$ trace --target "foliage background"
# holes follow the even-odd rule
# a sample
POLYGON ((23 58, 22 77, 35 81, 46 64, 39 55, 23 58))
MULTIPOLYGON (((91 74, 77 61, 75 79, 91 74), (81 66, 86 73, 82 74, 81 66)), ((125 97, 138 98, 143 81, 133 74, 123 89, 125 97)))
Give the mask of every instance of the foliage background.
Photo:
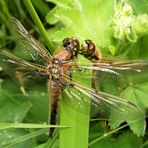
MULTIPOLYGON (((148 59, 147 45, 148 35, 147 37, 148 29, 148 20, 147 11, 148 2, 144 0, 139 1, 135 0, 129 0, 128 2, 118 1, 97 0, 93 1, 85 0, 50 0, 46 1, 42 0, 38 1, 32 0, 33 4, 42 22, 49 34, 49 38, 54 44, 54 50, 58 47, 63 38, 70 36, 75 36, 81 41, 87 38, 93 40, 97 47, 105 54, 113 55, 125 59, 140 59, 144 60, 148 59)), ((23 82, 18 77, 16 73, 14 81, 11 76, 14 71, 4 71, 1 65, 0 70, 0 123, 16 123, 20 122, 29 123, 43 123, 47 122, 48 114, 48 107, 49 101, 46 87, 46 83, 41 85, 41 82, 31 81, 30 86, 31 90, 27 90, 27 95, 22 94, 21 87, 23 86, 23 82)), ((45 42, 38 32, 38 29, 33 22, 22 0, 14 0, 10 1, 6 0, 0 0, 0 8, 2 13, 0 13, 0 50, 11 50, 15 55, 31 61, 30 56, 26 55, 20 47, 15 44, 8 30, 7 21, 10 16, 16 17, 25 27, 36 38, 46 45, 45 42)), ((136 147, 144 147, 147 143, 147 130, 144 137, 138 137, 141 133, 134 134, 127 128, 117 132, 112 132, 115 134, 105 138, 104 132, 102 129, 102 124, 97 122, 92 123, 92 127, 90 130, 90 143, 98 137, 102 137, 100 141, 91 147, 124 147, 133 147, 134 143, 136 147)), ((14 128, 1 130, 0 139, 0 146, 25 147, 43 147, 50 144, 51 140, 47 140, 47 135, 36 137, 37 131, 31 128, 25 129, 14 128), (33 137, 31 140, 25 141, 31 137, 33 137), (22 136, 22 140, 18 138, 22 136)), ((148 87, 147 78, 145 75, 144 79, 139 78, 140 80, 132 87, 128 87, 128 83, 124 90, 119 95, 137 104, 141 103, 143 109, 147 108, 148 100, 147 89, 148 87), (136 98, 143 98, 140 100, 136 98)), ((114 86, 102 84, 102 90, 115 94, 118 94, 114 86)), ((52 147, 58 147, 58 139, 55 139, 52 147)), ((46 130, 40 130, 37 134, 46 133, 46 130)), ((0 129, 4 128, 2 125, 0 129)))

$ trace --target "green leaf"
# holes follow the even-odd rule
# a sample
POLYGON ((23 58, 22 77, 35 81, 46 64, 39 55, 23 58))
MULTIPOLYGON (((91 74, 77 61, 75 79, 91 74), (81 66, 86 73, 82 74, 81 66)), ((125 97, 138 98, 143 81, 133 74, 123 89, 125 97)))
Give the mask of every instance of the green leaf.
POLYGON ((53 127, 64 128, 68 126, 63 126, 53 125, 43 124, 39 124, 25 123, 0 123, 0 129, 15 128, 37 128, 35 129, 40 128, 48 128, 53 127))
POLYGON ((0 122, 22 122, 22 121, 30 109, 32 105, 31 104, 29 101, 27 101, 23 103, 21 103, 15 100, 14 97, 10 97, 8 92, 4 90, 0 90, 0 113, 1 119, 0 117, 0 122))
MULTIPOLYGON (((67 33, 69 32, 71 36, 74 36, 81 40, 84 39, 88 39, 86 38, 92 39, 95 44, 96 42, 97 47, 100 46, 106 46, 108 45, 112 42, 110 41, 112 32, 110 26, 110 20, 113 14, 113 6, 114 2, 105 0, 106 1, 93 1, 89 2, 89 1, 80 0, 80 1, 77 0, 72 2, 66 1, 68 2, 64 1, 63 3, 58 1, 54 1, 54 3, 56 3, 58 7, 54 8, 54 16, 50 17, 52 16, 50 15, 46 17, 47 21, 50 22, 50 19, 53 20, 53 17, 57 18, 65 27, 62 27, 66 29, 62 29, 58 31, 58 39, 60 35, 61 36, 60 41, 63 40, 63 36, 67 37, 67 33), (108 11, 108 13, 105 12, 106 8, 108 11)), ((57 40, 57 36, 53 34, 52 37, 54 37, 53 40, 57 40)))
POLYGON ((48 13, 49 9, 48 5, 44 2, 46 1, 41 0, 37 2, 36 0, 32 0, 33 3, 40 13, 44 16, 48 13))
POLYGON ((147 34, 148 34, 148 15, 144 14, 145 15, 138 15, 133 21, 132 27, 134 32, 138 35, 136 36, 141 36, 147 34))
POLYGON ((141 1, 133 0, 129 0, 129 2, 132 6, 133 7, 135 12, 137 13, 135 14, 143 14, 148 13, 148 8, 147 10, 148 4, 146 0, 139 0, 141 1))
MULTIPOLYGON (((112 25, 115 39, 114 44, 116 48, 116 50, 114 50, 114 55, 115 53, 119 53, 124 50, 121 48, 126 48, 130 45, 128 44, 132 44, 136 42, 137 42, 140 37, 145 35, 148 34, 148 29, 147 31, 148 26, 147 19, 148 21, 148 16, 147 14, 143 14, 135 15, 134 13, 134 9, 130 3, 128 2, 123 2, 121 1, 115 5, 114 16, 112 21, 112 25)), ((126 50, 123 52, 128 52, 128 50, 126 50)), ((112 50, 111 51, 112 53, 112 50)))
MULTIPOLYGON (((1 133, 0 139, 1 143, 0 141, 0 147, 5 147, 8 143, 14 139, 16 139, 20 137, 22 137, 26 134, 28 133, 24 130, 20 129, 7 129, 5 130, 1 130, 0 135, 1 133)), ((28 139, 27 141, 23 141, 18 143, 18 144, 13 147, 16 148, 21 148, 19 147, 23 148, 27 147, 29 148, 33 148, 33 144, 34 145, 32 140, 29 141, 28 139)))
MULTIPOLYGON (((38 123, 42 122, 43 123, 47 123, 48 121, 49 104, 49 94, 45 91, 46 89, 45 90, 41 90, 41 87, 32 88, 31 92, 26 96, 23 97, 24 99, 29 100, 30 100, 30 101, 33 105, 31 109, 25 119, 28 122, 38 123)), ((19 96, 16 97, 19 98, 19 96)))
MULTIPOLYGON (((13 96, 7 91, 3 89, 1 89, 0 92, 0 113, 1 119, 0 117, 0 122, 16 122, 14 123, 22 122, 24 118, 30 109, 32 105, 31 104, 29 101, 21 102, 17 101, 15 97, 13 96)), ((11 140, 23 135, 27 133, 25 130, 19 129, 6 129, 4 128, 8 128, 7 123, 5 124, 0 125, 0 128, 3 129, 0 133, 0 141, 1 141, 0 145, 2 146, 7 143, 11 140)), ((26 140, 26 142, 19 144, 18 147, 21 146, 21 147, 25 146, 30 147, 32 146, 32 142, 29 142, 29 144, 26 140)), ((21 99, 20 97, 19 99, 21 99)))
MULTIPOLYGON (((143 88, 142 90, 142 84, 138 84, 134 87, 129 87, 122 92, 121 97, 124 98, 125 98, 130 101, 133 102, 139 106, 140 106, 140 107, 143 112, 143 114, 145 109, 147 106, 148 102, 147 97, 148 99, 147 90, 146 92, 143 88), (139 86, 140 90, 138 88, 139 86)), ((131 116, 132 119, 132 116, 136 119, 138 120, 128 120, 127 122, 129 123, 130 127, 133 131, 133 132, 139 136, 142 135, 144 135, 146 127, 146 124, 144 120, 145 119, 145 115, 144 114, 142 115, 141 113, 141 115, 137 113, 129 115, 131 116)), ((147 83, 143 85, 143 87, 148 86, 148 83, 147 83)))
POLYGON ((54 17, 54 15, 56 11, 56 7, 50 11, 49 12, 46 17, 46 21, 50 24, 54 24, 58 22, 58 19, 54 17), (50 19, 49 20, 49 18, 50 18, 50 19))
MULTIPOLYGON (((74 1, 70 3, 69 1, 63 3, 58 1, 53 2, 58 5, 52 10, 54 12, 50 11, 46 18, 48 22, 53 24, 52 20, 57 20, 53 23, 61 22, 64 26, 61 26, 61 29, 56 32, 52 35, 51 40, 59 42, 59 41, 63 40, 63 36, 67 37, 68 36, 74 36, 81 40, 87 39, 87 38, 91 39, 95 43, 97 47, 108 48, 112 54, 118 53, 125 45, 126 49, 129 42, 131 43, 136 42, 140 37, 148 33, 147 28, 147 19, 148 15, 146 14, 136 16, 134 13, 134 9, 132 6, 133 3, 135 4, 136 2, 129 3, 127 2, 120 2, 116 3, 112 1, 108 2, 109 1, 94 1, 90 3, 83 0, 78 1, 74 1), (107 12, 103 10, 107 10, 108 14, 107 12), (114 38, 116 38, 114 42, 114 38)), ((144 3, 140 5, 143 6, 144 3)), ((125 50, 125 52, 129 50, 125 50)))

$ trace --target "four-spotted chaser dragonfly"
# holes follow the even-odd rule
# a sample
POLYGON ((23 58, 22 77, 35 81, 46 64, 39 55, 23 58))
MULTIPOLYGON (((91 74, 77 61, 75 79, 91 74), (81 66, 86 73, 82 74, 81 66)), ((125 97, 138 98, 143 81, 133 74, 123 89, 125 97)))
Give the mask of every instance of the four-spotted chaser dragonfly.
MULTIPOLYGON (((115 113, 119 113, 118 120, 124 121, 128 114, 137 113, 143 116, 143 112, 133 103, 121 98, 99 90, 98 87, 100 73, 104 72, 108 75, 113 75, 116 77, 120 77, 124 78, 121 72, 131 71, 135 73, 141 73, 143 68, 144 70, 148 67, 148 63, 144 61, 119 61, 115 59, 104 58, 96 49, 95 44, 90 40, 85 40, 83 44, 80 44, 76 38, 65 38, 62 42, 61 46, 52 56, 46 48, 27 32, 27 31, 22 25, 16 18, 11 17, 9 20, 9 27, 12 34, 18 42, 22 45, 24 49, 32 52, 32 48, 35 51, 37 56, 42 60, 41 64, 37 64, 34 62, 27 61, 18 57, 14 55, 9 52, 2 50, 0 53, 3 61, 8 63, 11 65, 15 65, 24 71, 32 71, 38 73, 47 78, 47 85, 49 93, 51 100, 50 115, 50 124, 56 125, 56 118, 58 105, 60 101, 60 96, 62 92, 66 94, 68 98, 76 102, 79 102, 78 105, 84 106, 91 103, 92 107, 92 111, 94 109, 98 110, 100 115, 106 119, 108 119, 115 113), (85 73, 85 71, 93 71, 88 77, 87 74, 85 78, 92 79, 92 89, 86 86, 77 82, 73 79, 73 73, 78 72, 83 79, 85 76, 83 72, 85 73), (77 63, 75 60, 78 55, 82 55, 86 58, 93 62, 92 64, 84 63, 77 63), (75 93, 70 90, 75 88, 75 93), (85 99, 89 97, 91 99, 85 99)), ((53 129, 49 132, 52 136, 53 129)))

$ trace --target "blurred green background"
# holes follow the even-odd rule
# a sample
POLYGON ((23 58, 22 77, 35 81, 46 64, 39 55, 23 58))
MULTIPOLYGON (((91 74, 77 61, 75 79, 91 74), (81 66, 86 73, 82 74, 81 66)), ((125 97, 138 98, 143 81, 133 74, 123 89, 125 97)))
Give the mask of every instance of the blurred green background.
MULTIPOLYGON (((148 43, 147 45, 148 37, 148 4, 147 0, 130 0, 126 1, 122 0, 114 0, 110 1, 104 0, 46 0, 48 1, 42 0, 38 1, 36 0, 32 0, 32 3, 44 26, 49 36, 49 39, 52 43, 52 47, 48 49, 51 52, 56 50, 64 38, 73 36, 78 38, 81 42, 86 39, 90 39, 95 43, 97 48, 104 54, 114 56, 118 58, 125 59, 148 60, 148 43)), ((24 77, 24 76, 17 73, 12 69, 6 66, 1 61, 0 66, 0 123, 36 123, 43 124, 48 121, 49 101, 49 97, 47 89, 46 82, 39 77, 37 78, 30 77, 29 85, 24 77)), ((31 56, 25 53, 24 49, 15 43, 14 40, 9 31, 7 22, 9 17, 16 17, 31 34, 44 45, 49 46, 40 34, 38 28, 34 23, 27 8, 22 0, 0 0, 0 50, 9 50, 14 54, 24 59, 32 60, 31 56)), ((100 147, 116 147, 120 148, 124 147, 128 148, 137 147, 147 147, 148 142, 147 139, 148 130, 142 131, 138 129, 140 127, 130 127, 132 131, 127 127, 109 134, 105 137, 101 122, 96 121, 91 123, 90 136, 89 145, 95 139, 99 137, 102 139, 94 143, 91 147, 95 148, 100 147), (145 133, 142 137, 143 132, 145 133)), ((44 131, 40 130, 36 135, 36 130, 31 128, 23 129, 16 128, 6 129, 1 125, 0 136, 0 147, 4 147, 6 146, 18 148, 26 147, 30 148, 39 147, 37 148, 48 147, 53 142, 52 147, 59 147, 58 138, 54 139, 54 142, 48 139, 47 133, 48 129, 44 131), (46 133, 41 136, 35 137, 43 133, 46 133)), ((144 110, 146 110, 148 106, 148 78, 145 72, 133 86, 123 86, 124 89, 117 93, 117 88, 114 84, 114 81, 110 80, 111 82, 107 86, 108 77, 102 76, 107 80, 102 82, 101 89, 104 91, 121 96, 139 105, 144 110)), ((132 73, 128 80, 131 81, 132 73)), ((78 60, 82 61, 81 56, 78 60)), ((129 85, 127 81, 125 85, 129 85)))

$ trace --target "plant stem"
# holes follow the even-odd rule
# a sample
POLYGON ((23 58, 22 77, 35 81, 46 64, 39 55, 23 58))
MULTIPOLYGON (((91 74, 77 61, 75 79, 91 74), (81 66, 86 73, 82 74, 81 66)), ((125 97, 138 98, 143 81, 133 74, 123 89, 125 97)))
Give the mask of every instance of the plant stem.
POLYGON ((11 16, 11 15, 8 9, 8 7, 5 1, 3 0, 1 0, 0 3, 2 7, 3 12, 7 19, 8 18, 11 16))
POLYGON ((37 14, 30 0, 24 0, 24 4, 25 4, 28 10, 28 11, 30 14, 34 22, 37 26, 37 27, 39 30, 41 35, 45 41, 46 45, 50 50, 51 54, 52 53, 54 52, 53 48, 54 50, 52 42, 50 41, 47 33, 44 27, 37 14))
POLYGON ((127 124, 126 124, 122 126, 113 130, 112 131, 101 136, 97 138, 89 143, 89 147, 101 140, 110 135, 120 130, 121 129, 122 129, 127 126, 129 125, 127 124))

